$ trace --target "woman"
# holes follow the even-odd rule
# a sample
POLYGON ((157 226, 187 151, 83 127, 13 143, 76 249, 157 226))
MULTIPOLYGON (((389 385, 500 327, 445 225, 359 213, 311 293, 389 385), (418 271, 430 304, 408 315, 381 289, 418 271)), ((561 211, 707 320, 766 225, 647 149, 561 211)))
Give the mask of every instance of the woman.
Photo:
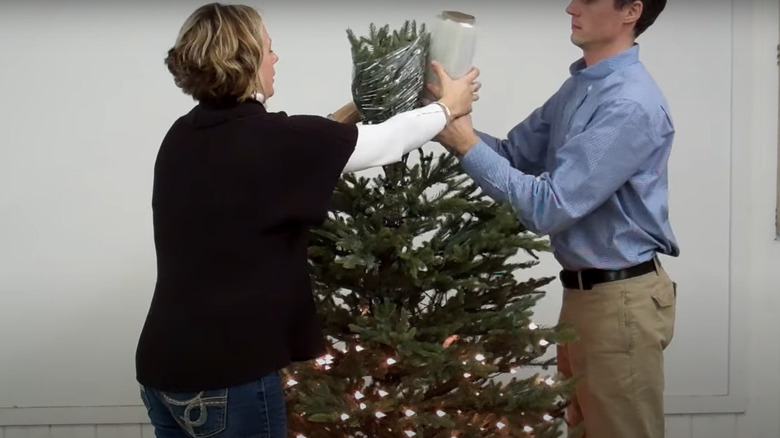
POLYGON ((155 165, 152 206, 158 273, 153 299, 138 345, 136 363, 142 397, 158 438, 211 437, 283 438, 286 434, 284 399, 278 371, 292 362, 308 360, 325 355, 325 344, 317 321, 307 268, 307 232, 325 220, 331 195, 341 173, 391 163, 435 137, 450 118, 470 113, 477 87, 477 69, 454 81, 436 64, 442 98, 436 103, 396 116, 381 125, 357 126, 314 116, 296 116, 267 112, 262 102, 273 96, 274 64, 278 59, 271 49, 271 40, 258 13, 250 7, 212 4, 199 8, 187 20, 165 61, 178 87, 198 101, 197 105, 173 124, 161 145, 155 165))

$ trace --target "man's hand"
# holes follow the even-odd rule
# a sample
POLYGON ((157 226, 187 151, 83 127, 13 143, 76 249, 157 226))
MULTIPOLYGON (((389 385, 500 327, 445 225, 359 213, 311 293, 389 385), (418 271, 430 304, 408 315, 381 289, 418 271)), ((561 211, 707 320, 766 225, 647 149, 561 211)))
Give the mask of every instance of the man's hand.
POLYGON ((470 114, 452 120, 434 139, 445 147, 452 154, 459 157, 463 156, 470 149, 480 141, 479 137, 475 134, 470 114))

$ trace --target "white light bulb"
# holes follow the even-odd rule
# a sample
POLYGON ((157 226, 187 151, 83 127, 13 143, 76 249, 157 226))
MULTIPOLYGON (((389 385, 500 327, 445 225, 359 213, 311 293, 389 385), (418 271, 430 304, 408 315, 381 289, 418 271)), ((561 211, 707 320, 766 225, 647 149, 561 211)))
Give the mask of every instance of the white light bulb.
POLYGON ((379 391, 378 392, 381 397, 384 397, 388 395, 389 393, 383 390, 381 390, 379 391))
POLYGON ((516 374, 518 372, 516 368, 512 368, 510 371, 511 374, 516 374))
POLYGON ((416 435, 416 433, 412 431, 405 431, 405 433, 408 437, 412 437, 416 435))
POLYGON ((549 422, 553 420, 553 417, 548 414, 545 414, 543 417, 544 420, 549 422))
POLYGON ((464 377, 466 378, 470 378, 471 376, 471 374, 469 373, 464 373, 464 377))
POLYGON ((386 416, 385 414, 381 412, 378 412, 374 415, 378 418, 382 418, 386 416))
POLYGON ((365 407, 367 407, 365 403, 360 403, 360 409, 363 410, 367 408, 365 407))
POLYGON ((355 396, 356 399, 360 400, 360 399, 364 398, 364 396, 360 391, 356 391, 355 396))
POLYGON ((479 361, 483 361, 485 360, 485 356, 481 354, 477 354, 475 357, 476 360, 479 361))
POLYGON ((526 426, 522 429, 526 432, 529 433, 533 432, 533 428, 529 426, 526 426))
POLYGON ((290 387, 294 386, 298 384, 298 382, 293 379, 291 379, 287 382, 290 387))
POLYGON ((531 322, 528 327, 529 327, 530 330, 535 330, 539 327, 533 322, 531 322))
POLYGON ((549 342, 544 339, 543 339, 539 341, 539 345, 544 346, 550 345, 549 344, 549 342))
POLYGON ((396 363, 397 361, 395 359, 391 358, 390 357, 387 361, 388 365, 392 365, 396 363))
POLYGON ((410 416, 408 417, 415 415, 415 412, 412 410, 410 409, 405 412, 406 416, 410 416))
POLYGON ((341 418, 344 422, 345 421, 351 417, 345 413, 344 412, 341 416, 341 418))
POLYGON ((364 348, 362 346, 358 345, 355 348, 355 350, 359 352, 364 350, 364 348))
POLYGON ((496 425, 499 430, 504 428, 506 425, 504 423, 500 422, 499 421, 496 425))
POLYGON ((551 386, 556 382, 551 378, 549 378, 544 382, 551 386))
POLYGON ((439 409, 436 413, 439 417, 443 417, 447 414, 444 411, 440 410, 439 409))

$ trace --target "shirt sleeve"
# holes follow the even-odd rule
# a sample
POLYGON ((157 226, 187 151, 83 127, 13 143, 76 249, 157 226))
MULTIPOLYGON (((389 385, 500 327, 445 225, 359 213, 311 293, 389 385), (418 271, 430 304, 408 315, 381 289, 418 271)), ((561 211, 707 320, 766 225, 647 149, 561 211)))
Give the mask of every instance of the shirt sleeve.
POLYGON ((424 107, 398 114, 381 123, 373 125, 358 125, 358 133, 357 144, 345 167, 343 172, 354 172, 370 168, 399 162, 404 155, 423 146, 440 132, 446 126, 446 116, 442 108, 436 104, 431 104, 424 107))
POLYGON ((288 218, 318 226, 325 220, 330 204, 331 198, 343 170, 355 148, 357 140, 357 126, 350 124, 345 124, 330 120, 324 117, 308 115, 296 115, 288 117, 289 139, 284 151, 286 168, 281 170, 285 175, 285 187, 279 188, 285 193, 283 202, 286 206, 288 218))
POLYGON ((524 120, 509 131, 505 139, 499 139, 481 131, 474 131, 484 144, 504 158, 515 168, 525 173, 538 175, 547 170, 546 161, 551 128, 547 118, 552 101, 554 96, 542 106, 536 109, 524 120))
POLYGON ((512 167, 511 163, 483 141, 471 148, 461 159, 465 171, 492 198, 510 203, 521 221, 530 230, 539 235, 551 234, 566 229, 599 206, 642 167, 647 158, 663 145, 671 130, 659 133, 651 130, 657 123, 639 104, 629 101, 612 101, 600 106, 595 113, 590 125, 580 133, 571 137, 557 152, 554 167, 538 176, 530 175, 512 167))

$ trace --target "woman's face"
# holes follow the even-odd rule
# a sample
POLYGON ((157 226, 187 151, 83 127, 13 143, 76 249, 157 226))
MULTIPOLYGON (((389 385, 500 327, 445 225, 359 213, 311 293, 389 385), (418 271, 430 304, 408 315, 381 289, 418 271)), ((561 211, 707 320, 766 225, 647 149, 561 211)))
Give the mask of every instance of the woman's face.
POLYGON ((266 99, 269 99, 274 93, 274 87, 273 89, 275 70, 274 65, 278 60, 278 56, 273 52, 271 39, 264 25, 262 26, 263 39, 263 56, 259 72, 262 87, 262 91, 266 99))

